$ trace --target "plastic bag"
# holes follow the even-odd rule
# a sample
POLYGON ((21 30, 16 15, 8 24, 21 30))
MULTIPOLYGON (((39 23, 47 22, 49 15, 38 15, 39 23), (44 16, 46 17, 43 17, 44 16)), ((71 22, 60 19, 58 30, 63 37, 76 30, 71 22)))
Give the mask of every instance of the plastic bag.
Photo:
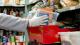
POLYGON ((60 32, 60 34, 62 45, 80 45, 80 41, 79 43, 80 39, 80 32, 60 32))

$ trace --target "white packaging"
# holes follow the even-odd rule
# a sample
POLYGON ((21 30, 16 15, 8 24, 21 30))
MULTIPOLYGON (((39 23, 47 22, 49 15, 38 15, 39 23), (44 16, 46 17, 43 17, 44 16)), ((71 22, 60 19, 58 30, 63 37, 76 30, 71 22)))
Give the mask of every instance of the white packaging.
POLYGON ((9 3, 9 5, 14 6, 15 4, 15 0, 10 0, 9 3))
POLYGON ((0 6, 3 6, 4 4, 3 0, 0 0, 0 6))
POLYGON ((24 5, 25 4, 25 0, 21 0, 20 3, 20 5, 24 5))
POLYGON ((0 36, 3 36, 3 30, 0 30, 0 36))

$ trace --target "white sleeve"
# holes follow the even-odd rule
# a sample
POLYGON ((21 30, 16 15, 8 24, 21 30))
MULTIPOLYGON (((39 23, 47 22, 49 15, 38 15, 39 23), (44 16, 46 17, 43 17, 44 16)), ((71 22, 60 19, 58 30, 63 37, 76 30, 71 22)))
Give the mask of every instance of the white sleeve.
POLYGON ((6 15, 0 14, 0 29, 12 30, 10 31, 14 30, 12 31, 20 31, 24 32, 27 28, 28 23, 28 19, 25 19, 21 18, 8 15, 6 15))

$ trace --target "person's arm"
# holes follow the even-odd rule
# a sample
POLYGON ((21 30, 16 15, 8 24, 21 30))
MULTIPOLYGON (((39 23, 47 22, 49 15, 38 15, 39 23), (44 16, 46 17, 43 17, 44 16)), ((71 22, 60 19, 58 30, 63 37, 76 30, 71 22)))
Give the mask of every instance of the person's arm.
POLYGON ((19 31, 23 32, 27 29, 28 19, 25 19, 21 18, 8 15, 6 15, 0 14, 0 29, 10 30, 13 31, 11 30, 15 31, 19 31))

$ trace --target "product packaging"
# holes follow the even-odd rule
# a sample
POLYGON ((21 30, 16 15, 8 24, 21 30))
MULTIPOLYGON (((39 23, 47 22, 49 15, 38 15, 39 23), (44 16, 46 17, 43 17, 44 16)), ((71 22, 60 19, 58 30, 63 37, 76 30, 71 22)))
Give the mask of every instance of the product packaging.
POLYGON ((20 42, 21 38, 20 40, 20 36, 15 36, 16 42, 20 42))
POLYGON ((4 1, 2 0, 0 0, 0 6, 3 6, 4 5, 4 1))
POLYGON ((48 19, 46 19, 50 21, 47 22, 47 25, 52 23, 53 18, 52 20, 53 16, 53 10, 51 8, 47 7, 46 8, 42 8, 38 9, 37 14, 38 12, 38 16, 40 16, 44 15, 48 16, 48 19))
POLYGON ((3 36, 3 30, 0 30, 0 36, 3 36))
POLYGON ((10 36, 10 42, 16 42, 15 37, 16 36, 10 36))
POLYGON ((15 0, 16 5, 20 5, 20 0, 15 0))
POLYGON ((11 6, 14 6, 14 1, 16 0, 9 0, 9 4, 7 5, 11 6))
POLYGON ((9 1, 11 0, 2 0, 4 1, 4 5, 9 5, 9 1))
POLYGON ((24 5, 25 4, 25 0, 21 0, 20 3, 20 5, 24 5))
POLYGON ((10 14, 11 15, 13 15, 14 11, 15 10, 11 9, 10 14))
POLYGON ((0 36, 0 42, 3 42, 3 38, 4 37, 0 36))
POLYGON ((20 42, 24 42, 24 36, 22 34, 20 37, 20 42))
POLYGON ((50 0, 50 6, 53 10, 54 6, 54 0, 50 0))
POLYGON ((60 0, 61 5, 64 7, 70 7, 75 6, 79 4, 80 3, 76 0, 72 1, 74 0, 60 0))
POLYGON ((4 9, 3 12, 5 14, 7 14, 7 9, 4 9))
POLYGON ((16 45, 16 43, 14 42, 7 42, 7 45, 16 45))

